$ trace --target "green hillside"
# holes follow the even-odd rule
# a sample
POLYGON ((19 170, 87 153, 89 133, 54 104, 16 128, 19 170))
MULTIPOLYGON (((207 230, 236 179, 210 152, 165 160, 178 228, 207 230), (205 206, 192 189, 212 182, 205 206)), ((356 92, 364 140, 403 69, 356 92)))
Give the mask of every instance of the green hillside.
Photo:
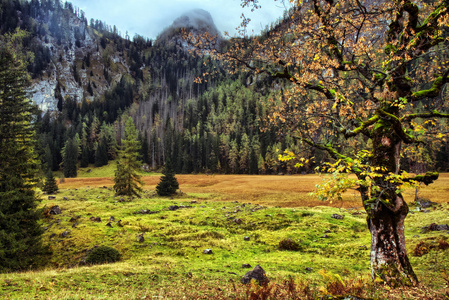
MULTIPOLYGON (((265 207, 243 202, 219 202, 211 195, 199 194, 177 196, 173 199, 157 197, 154 191, 147 190, 141 199, 116 198, 110 188, 61 189, 55 199, 42 201, 47 213, 43 221, 45 228, 44 240, 53 252, 44 270, 0 275, 1 290, 6 299, 152 299, 155 295, 166 299, 181 299, 184 295, 189 299, 206 299, 215 295, 228 299, 246 299, 247 288, 239 282, 246 272, 259 265, 266 271, 272 289, 281 289, 280 295, 287 292, 283 282, 291 277, 297 284, 296 288, 302 299, 306 296, 302 290, 306 284, 314 296, 336 293, 334 285, 343 281, 342 293, 390 300, 386 289, 371 286, 369 265, 370 239, 365 220, 366 214, 361 211, 325 207, 305 208, 283 208, 265 207), (115 263, 90 266, 83 263, 92 248, 105 245, 117 249, 121 255, 121 260, 115 263), (298 245, 297 251, 279 249, 280 241, 290 239, 298 245), (57 204, 62 214, 52 215, 48 210, 57 204), (204 249, 211 249, 213 254, 203 254, 204 249), (332 218, 334 214, 342 215, 343 219, 332 218), (243 268, 242 264, 249 264, 252 268, 243 268), (139 235, 145 240, 139 242, 139 235)), ((429 246, 445 243, 448 235, 444 232, 422 233, 421 227, 447 219, 448 206, 444 203, 427 213, 413 213, 406 221, 406 237, 413 266, 426 290, 405 290, 413 299, 421 299, 425 292, 437 299, 444 299, 445 277, 441 275, 448 269, 447 251, 436 247, 419 258, 412 253, 419 242, 429 246)), ((258 291, 257 287, 249 287, 249 291, 258 291)))

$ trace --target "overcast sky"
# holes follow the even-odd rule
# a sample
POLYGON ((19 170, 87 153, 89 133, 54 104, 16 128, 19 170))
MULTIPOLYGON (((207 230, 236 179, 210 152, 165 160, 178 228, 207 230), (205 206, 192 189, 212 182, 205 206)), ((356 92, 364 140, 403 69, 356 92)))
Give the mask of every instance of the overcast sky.
POLYGON ((244 11, 241 6, 241 0, 124 0, 67 0, 75 6, 84 11, 87 19, 97 19, 103 21, 112 26, 116 25, 121 34, 125 36, 126 30, 131 37, 137 34, 153 39, 164 29, 170 25, 174 20, 185 12, 194 9, 200 8, 210 12, 218 29, 222 34, 225 30, 232 36, 236 34, 235 28, 239 26, 241 22, 240 16, 244 13, 246 18, 250 18, 251 20, 248 33, 253 32, 257 34, 268 25, 282 16, 284 9, 283 4, 281 0, 261 0, 262 8, 252 12, 247 7, 244 11))

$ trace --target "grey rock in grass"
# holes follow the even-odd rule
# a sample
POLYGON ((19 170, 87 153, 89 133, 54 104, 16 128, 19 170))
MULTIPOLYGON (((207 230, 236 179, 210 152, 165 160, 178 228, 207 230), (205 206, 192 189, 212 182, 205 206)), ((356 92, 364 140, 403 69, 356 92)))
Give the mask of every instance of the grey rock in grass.
POLYGON ((425 226, 421 228, 421 232, 424 233, 431 231, 444 231, 449 230, 449 225, 447 224, 437 225, 439 224, 433 223, 431 225, 425 226))
POLYGON ((156 211, 146 210, 145 209, 135 212, 132 213, 134 214, 144 214, 142 215, 149 214, 156 214, 160 212, 161 211, 156 211))
POLYGON ((169 205, 168 210, 173 211, 178 210, 180 207, 176 205, 172 205, 174 206, 170 206, 169 205))
POLYGON ((250 268, 253 267, 249 264, 242 264, 242 268, 250 268))
POLYGON ((415 203, 418 207, 423 208, 429 208, 438 204, 438 203, 433 202, 427 199, 419 199, 415 201, 415 203))
POLYGON ((175 210, 181 209, 192 208, 192 206, 188 206, 180 205, 182 206, 174 205, 173 206, 169 206, 168 209, 168 210, 173 211, 177 211, 175 210))
POLYGON ((141 235, 139 235, 138 238, 138 242, 141 243, 145 241, 144 237, 141 235))
POLYGON ((91 217, 90 220, 95 222, 99 222, 97 223, 101 222, 101 218, 99 217, 91 217))
POLYGON ((210 249, 205 249, 203 252, 203 254, 213 254, 213 251, 210 249))
POLYGON ((234 222, 239 225, 242 224, 243 221, 241 219, 237 218, 233 220, 235 221, 234 222))
POLYGON ((244 241, 250 241, 250 237, 249 236, 245 236, 244 239, 244 241))
POLYGON ((51 207, 49 213, 51 215, 57 215, 62 213, 62 212, 58 205, 51 207))
POLYGON ((74 217, 70 217, 72 218, 68 221, 71 222, 73 222, 71 223, 76 222, 79 218, 80 220, 80 216, 76 216, 74 217))
POLYGON ((333 215, 332 213, 331 218, 338 219, 344 219, 344 215, 334 214, 333 215))
POLYGON ((48 196, 48 200, 54 200, 57 198, 54 196, 48 196))
POLYGON ((263 285, 268 283, 269 281, 267 277, 265 272, 261 266, 257 265, 254 269, 248 272, 242 277, 241 282, 245 284, 247 284, 251 282, 251 280, 255 280, 259 285, 263 285))

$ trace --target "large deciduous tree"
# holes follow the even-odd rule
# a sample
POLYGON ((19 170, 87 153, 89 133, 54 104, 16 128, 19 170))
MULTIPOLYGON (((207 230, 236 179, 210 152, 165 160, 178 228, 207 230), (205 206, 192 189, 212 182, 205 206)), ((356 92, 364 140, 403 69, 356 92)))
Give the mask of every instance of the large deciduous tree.
POLYGON ((36 175, 38 168, 37 156, 35 150, 35 134, 32 121, 32 105, 25 92, 28 86, 28 77, 23 64, 17 54, 16 45, 20 49, 21 31, 7 37, 0 37, 0 271, 11 270, 24 270, 35 264, 37 255, 42 251, 42 237, 43 230, 38 222, 42 212, 36 208, 39 200, 35 192, 35 185, 37 181, 36 175))
POLYGON ((118 154, 117 167, 115 174, 114 183, 115 181, 114 189, 117 195, 138 196, 142 189, 141 187, 143 184, 141 177, 138 173, 141 163, 138 159, 140 146, 138 139, 138 134, 133 121, 131 117, 128 117, 125 124, 125 137, 122 141, 121 149, 118 154))
MULTIPOLYGON (((401 168, 401 150, 404 144, 422 144, 430 130, 441 118, 447 118, 449 70, 448 10, 449 1, 373 0, 306 0, 290 1, 293 6, 286 18, 258 37, 252 38, 244 37, 231 39, 224 48, 212 48, 207 52, 227 60, 228 66, 254 72, 261 78, 267 75, 290 83, 273 102, 270 119, 282 131, 292 132, 302 143, 324 151, 332 158, 328 170, 335 173, 350 172, 356 175, 357 180, 335 181, 345 183, 329 191, 324 188, 324 197, 353 185, 357 185, 364 208, 368 214, 367 221, 371 236, 371 266, 373 278, 379 278, 392 285, 416 285, 418 281, 407 256, 404 233, 404 220, 409 210, 400 189, 404 184, 422 182, 429 184, 438 177, 437 173, 415 176, 407 175, 401 168)), ((259 8, 258 0, 246 0, 241 4, 259 8)), ((207 46, 212 45, 211 40, 204 36, 199 42, 207 46)), ((442 133, 433 131, 441 138, 442 133)))

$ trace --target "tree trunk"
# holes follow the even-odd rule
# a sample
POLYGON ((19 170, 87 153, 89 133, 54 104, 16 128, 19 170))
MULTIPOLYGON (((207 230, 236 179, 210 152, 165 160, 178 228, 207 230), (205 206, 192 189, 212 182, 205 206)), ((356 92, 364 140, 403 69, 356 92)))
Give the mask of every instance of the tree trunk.
POLYGON ((382 176, 374 178, 374 186, 370 189, 366 188, 360 189, 364 206, 368 213, 367 221, 371 236, 371 268, 373 280, 380 279, 392 286, 407 285, 417 285, 418 281, 408 259, 405 242, 404 229, 404 221, 409 211, 408 207, 401 194, 397 192, 398 184, 387 179, 388 174, 399 174, 400 168, 400 158, 401 140, 396 134, 392 126, 387 125, 377 130, 374 135, 373 142, 373 156, 371 161, 373 166, 382 168, 379 172, 382 176))
POLYGON ((371 235, 371 267, 372 275, 374 280, 378 278, 393 286, 404 285, 417 285, 418 281, 408 259, 405 242, 404 229, 404 221, 408 211, 408 206, 402 198, 402 196, 398 196, 396 201, 401 203, 398 210, 394 211, 381 204, 379 208, 368 218, 368 225, 371 235))

